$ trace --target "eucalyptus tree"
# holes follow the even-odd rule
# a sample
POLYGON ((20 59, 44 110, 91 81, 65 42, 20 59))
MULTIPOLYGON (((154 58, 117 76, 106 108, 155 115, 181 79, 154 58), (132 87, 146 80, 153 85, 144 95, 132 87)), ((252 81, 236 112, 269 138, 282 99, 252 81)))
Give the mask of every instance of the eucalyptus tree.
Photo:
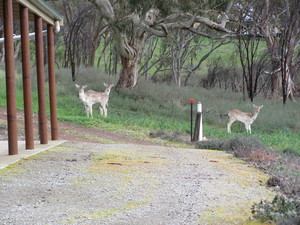
POLYGON ((97 49, 102 42, 104 43, 104 50, 109 43, 108 26, 103 22, 103 18, 92 4, 84 0, 63 0, 59 1, 53 0, 48 0, 47 2, 57 9, 64 17, 64 25, 61 31, 58 35, 57 42, 57 46, 64 51, 60 56, 60 61, 63 67, 67 67, 72 69, 72 79, 76 80, 76 74, 75 69, 80 66, 93 67, 97 60, 95 58, 97 49), (102 41, 101 43, 101 39, 105 39, 102 41))
POLYGON ((227 14, 233 5, 233 0, 191 0, 187 1, 179 0, 150 0, 146 1, 136 0, 87 0, 95 5, 100 15, 104 18, 107 25, 112 33, 121 61, 121 73, 117 85, 119 87, 133 88, 137 84, 138 78, 139 64, 143 56, 145 40, 151 36, 163 37, 167 37, 170 30, 179 29, 187 30, 201 36, 212 38, 224 38, 234 33, 229 29, 225 27, 229 21, 227 14))
POLYGON ((252 2, 246 2, 239 5, 238 21, 240 21, 237 31, 237 38, 238 42, 236 44, 239 55, 240 62, 242 70, 243 86, 243 90, 244 98, 245 100, 245 88, 249 98, 252 102, 255 97, 267 84, 270 79, 266 79, 266 74, 263 72, 268 69, 270 60, 268 52, 264 44, 265 40, 261 30, 260 24, 261 14, 256 12, 260 10, 254 8, 253 0, 252 2))
POLYGON ((272 91, 273 95, 278 94, 281 86, 282 90, 283 102, 285 103, 288 96, 293 97, 293 85, 292 74, 299 62, 300 24, 300 2, 297 0, 265 0, 261 2, 259 7, 262 9, 262 14, 261 26, 269 51, 272 64, 272 69, 271 73, 272 77, 272 91))
POLYGON ((299 53, 300 35, 300 0, 253 0, 248 2, 244 3, 248 9, 247 13, 243 12, 251 18, 255 18, 252 22, 256 24, 257 29, 255 30, 255 34, 259 34, 265 41, 268 50, 271 63, 270 73, 271 81, 271 88, 272 96, 278 96, 280 93, 280 89, 282 90, 283 102, 285 103, 288 96, 292 98, 293 94, 293 79, 296 75, 295 71, 300 61, 299 53))
POLYGON ((162 39, 160 47, 160 55, 163 57, 160 57, 159 67, 162 71, 166 71, 167 76, 178 86, 182 85, 186 86, 192 74, 195 74, 199 69, 204 61, 217 49, 223 45, 230 43, 230 40, 212 40, 198 35, 185 30, 178 29, 171 32, 168 38, 162 39))

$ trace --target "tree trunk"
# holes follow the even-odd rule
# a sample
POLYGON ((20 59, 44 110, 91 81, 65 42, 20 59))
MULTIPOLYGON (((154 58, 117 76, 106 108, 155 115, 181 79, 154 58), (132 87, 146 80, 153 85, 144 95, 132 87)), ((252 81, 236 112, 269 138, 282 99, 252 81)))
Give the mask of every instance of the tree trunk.
POLYGON ((89 52, 88 61, 87 67, 93 67, 95 63, 95 60, 96 48, 91 48, 89 52))
MULTIPOLYGON (((271 96, 276 98, 280 95, 281 81, 281 72, 279 71, 274 73, 271 76, 271 96)), ((272 64, 271 62, 272 67, 272 71, 274 71, 278 70, 279 67, 280 69, 280 65, 278 61, 279 56, 277 56, 272 58, 271 57, 272 64)))
POLYGON ((121 74, 119 79, 117 85, 118 88, 122 87, 129 88, 133 88, 135 87, 137 83, 138 73, 138 61, 135 59, 131 60, 127 58, 123 57, 121 57, 121 74))

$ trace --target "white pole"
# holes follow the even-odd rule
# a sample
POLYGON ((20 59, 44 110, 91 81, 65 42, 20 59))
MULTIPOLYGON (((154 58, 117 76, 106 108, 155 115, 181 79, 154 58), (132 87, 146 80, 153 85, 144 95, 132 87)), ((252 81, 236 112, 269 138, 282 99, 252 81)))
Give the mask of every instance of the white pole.
MULTIPOLYGON (((20 40, 21 39, 21 35, 14 35, 13 38, 13 40, 20 40)), ((34 37, 35 37, 35 33, 29 33, 29 38, 34 37)), ((4 39, 6 38, 0 38, 0 43, 4 43, 4 39)), ((43 34, 46 34, 47 32, 47 30, 42 31, 43 34)))
POLYGON ((203 133, 202 118, 202 106, 201 102, 198 102, 197 105, 197 113, 201 114, 200 115, 200 119, 199 124, 200 122, 199 127, 199 136, 198 140, 201 141, 203 140, 203 133))

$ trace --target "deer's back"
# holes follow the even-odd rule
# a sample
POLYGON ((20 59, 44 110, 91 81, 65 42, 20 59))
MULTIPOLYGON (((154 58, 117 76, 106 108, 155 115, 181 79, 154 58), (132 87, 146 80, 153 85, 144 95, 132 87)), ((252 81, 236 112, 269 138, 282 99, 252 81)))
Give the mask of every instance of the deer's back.
POLYGON ((248 113, 240 111, 240 110, 235 109, 233 110, 228 111, 228 116, 231 117, 232 117, 238 120, 245 120, 249 118, 252 118, 253 114, 252 113, 248 113))
POLYGON ((87 92, 86 90, 86 95, 89 101, 94 104, 97 103, 106 104, 108 100, 108 95, 104 93, 100 92, 97 92, 93 90, 88 90, 87 92))

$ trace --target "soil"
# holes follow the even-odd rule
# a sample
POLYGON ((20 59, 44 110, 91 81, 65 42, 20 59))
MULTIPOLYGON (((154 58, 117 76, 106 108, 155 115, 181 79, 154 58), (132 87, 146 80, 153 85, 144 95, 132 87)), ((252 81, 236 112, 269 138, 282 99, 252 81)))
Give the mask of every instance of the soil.
MULTIPOLYGON (((251 216, 251 207, 253 203, 268 199, 273 199, 274 192, 266 187, 268 177, 260 171, 224 152, 177 147, 154 144, 152 139, 142 140, 135 139, 126 134, 81 127, 69 123, 59 122, 59 137, 69 141, 59 146, 22 160, 0 171, 0 219, 3 224, 126 224, 148 225, 157 224, 196 224, 246 224, 251 216)), ((1 108, 0 121, 2 137, 5 138, 5 112, 1 108)), ((18 124, 21 138, 23 119, 22 115, 18 112, 18 124)))
MULTIPOLYGON (((149 140, 143 140, 135 138, 130 137, 130 134, 114 132, 107 131, 99 129, 85 127, 66 122, 58 121, 59 135, 59 140, 64 140, 81 142, 96 143, 125 143, 147 145, 155 145, 158 144, 150 140, 151 139, 149 136, 149 140)), ((5 108, 0 108, 0 140, 7 140, 7 114, 5 108)), ((25 140, 24 121, 24 116, 22 111, 18 111, 17 114, 18 140, 25 140)), ((38 116, 33 114, 33 121, 34 139, 38 141, 38 116)), ((48 138, 50 138, 51 131, 50 130, 50 123, 48 119, 48 138)))

